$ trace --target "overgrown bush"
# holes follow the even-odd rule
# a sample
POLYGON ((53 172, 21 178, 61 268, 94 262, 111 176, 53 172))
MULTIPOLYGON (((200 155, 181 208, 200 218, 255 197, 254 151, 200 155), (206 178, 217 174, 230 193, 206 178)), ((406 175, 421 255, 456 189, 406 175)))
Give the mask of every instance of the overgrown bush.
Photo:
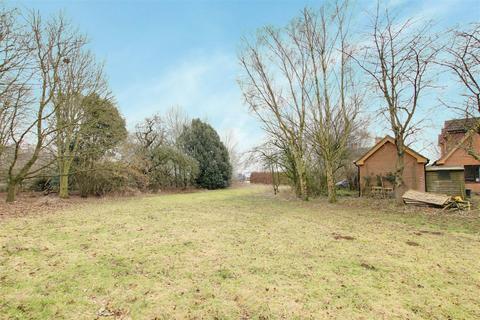
POLYGON ((327 178, 324 170, 320 162, 321 161, 309 161, 307 172, 307 182, 308 192, 310 197, 314 197, 322 195, 327 195, 327 178))
POLYGON ((48 193, 58 191, 59 183, 59 177, 57 176, 51 176, 53 177, 46 176, 42 176, 37 178, 36 178, 31 182, 30 189, 33 191, 48 193))
POLYGON ((136 190, 141 190, 146 188, 147 180, 142 173, 124 166, 123 164, 111 161, 103 161, 105 162, 95 164, 95 165, 91 170, 77 171, 74 176, 74 180, 81 196, 86 197, 90 195, 102 196, 108 193, 122 193, 122 194, 136 190))
POLYGON ((150 164, 151 169, 147 174, 149 182, 149 188, 155 191, 162 188, 186 188, 195 185, 195 180, 198 176, 199 170, 198 162, 193 158, 185 154, 176 148, 168 146, 159 146, 151 151, 150 164))

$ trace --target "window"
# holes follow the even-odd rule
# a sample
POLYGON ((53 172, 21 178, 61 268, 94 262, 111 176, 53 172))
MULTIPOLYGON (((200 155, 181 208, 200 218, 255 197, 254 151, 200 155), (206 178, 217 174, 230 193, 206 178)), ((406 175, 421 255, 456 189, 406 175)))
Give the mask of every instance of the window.
POLYGON ((480 182, 480 166, 476 165, 474 166, 464 166, 465 170, 465 181, 468 182, 480 182))

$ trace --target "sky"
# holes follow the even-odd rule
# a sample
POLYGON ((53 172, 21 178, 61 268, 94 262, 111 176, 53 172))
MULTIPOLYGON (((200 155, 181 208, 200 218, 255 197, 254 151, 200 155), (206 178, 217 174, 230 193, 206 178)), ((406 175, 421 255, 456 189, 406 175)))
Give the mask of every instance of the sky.
MULTIPOLYGON (((259 124, 244 103, 236 80, 240 72, 237 56, 242 37, 253 35, 257 29, 265 25, 284 26, 306 6, 314 8, 319 8, 324 1, 278 0, 249 0, 145 1, 108 0, 98 1, 45 1, 6 1, 12 5, 27 9, 38 9, 42 14, 50 15, 63 11, 81 31, 86 33, 90 40, 89 46, 98 58, 105 62, 105 69, 111 89, 130 129, 143 118, 157 112, 161 114, 172 106, 181 106, 190 116, 208 120, 217 130, 222 137, 228 134, 237 142, 239 151, 246 151, 262 141, 263 134, 259 124)), ((480 20, 480 0, 391 0, 382 2, 403 17, 414 17, 420 19, 435 19, 438 30, 456 25, 480 20)), ((436 137, 444 121, 452 115, 447 112, 438 112, 432 116, 432 124, 416 147, 435 157, 432 147, 436 142, 436 137)), ((356 24, 365 24, 364 15, 375 5, 374 1, 354 1, 356 24)), ((388 134, 385 125, 374 121, 370 126, 373 135, 388 134)), ((453 83, 445 85, 440 95, 454 94, 453 83)), ((437 101, 437 97, 432 97, 432 101, 437 101)))

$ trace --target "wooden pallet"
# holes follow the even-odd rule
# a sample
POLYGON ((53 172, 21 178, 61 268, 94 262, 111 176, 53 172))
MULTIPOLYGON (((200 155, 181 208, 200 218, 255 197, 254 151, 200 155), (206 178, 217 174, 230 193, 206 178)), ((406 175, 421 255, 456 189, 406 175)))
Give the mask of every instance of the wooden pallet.
POLYGON ((451 197, 444 194, 428 193, 410 190, 403 195, 403 199, 405 204, 410 204, 418 206, 434 206, 442 208, 441 211, 452 210, 465 210, 469 211, 471 208, 471 203, 468 201, 462 199, 462 197, 451 197))
POLYGON ((412 204, 428 206, 429 205, 443 207, 451 200, 451 197, 447 195, 441 194, 429 193, 412 190, 407 190, 402 197, 406 204, 412 204))

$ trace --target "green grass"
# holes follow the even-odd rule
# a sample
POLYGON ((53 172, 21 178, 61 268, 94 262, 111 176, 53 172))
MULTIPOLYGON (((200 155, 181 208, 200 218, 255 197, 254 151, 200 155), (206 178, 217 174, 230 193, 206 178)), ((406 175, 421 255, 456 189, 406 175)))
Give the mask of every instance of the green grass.
POLYGON ((98 318, 167 319, 210 318, 231 319, 309 319, 480 319, 480 239, 478 218, 407 213, 369 208, 354 199, 342 199, 338 205, 327 204, 324 199, 302 202, 284 196, 274 197, 266 187, 254 186, 227 190, 94 202, 53 214, 6 218, 0 221, 0 319, 89 319, 98 318))

